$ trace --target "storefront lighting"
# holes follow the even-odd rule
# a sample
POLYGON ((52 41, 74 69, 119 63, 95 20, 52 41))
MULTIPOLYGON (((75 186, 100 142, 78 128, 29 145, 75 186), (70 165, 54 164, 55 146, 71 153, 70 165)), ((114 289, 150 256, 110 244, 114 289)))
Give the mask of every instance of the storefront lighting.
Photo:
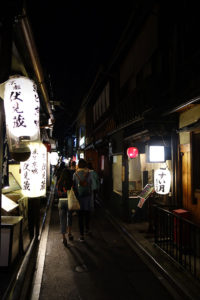
POLYGON ((154 146, 150 145, 148 148, 148 162, 165 162, 165 147, 163 146, 154 146))
POLYGON ((164 169, 160 168, 160 169, 155 170, 154 175, 154 185, 155 191, 156 193, 164 195, 169 193, 170 189, 171 179, 171 175, 169 170, 168 169, 164 169))
POLYGON ((135 147, 129 147, 127 150, 127 156, 132 159, 132 158, 136 158, 138 156, 138 152, 139 153, 137 148, 135 147))
POLYGON ((83 136, 80 140, 79 144, 81 148, 82 147, 85 145, 85 136, 83 136))
POLYGON ((13 158, 18 161, 25 161, 30 155, 30 148, 26 145, 30 142, 39 140, 40 136, 39 120, 39 116, 40 104, 36 86, 34 82, 28 78, 24 77, 16 76, 11 78, 5 83, 4 90, 4 105, 6 121, 6 128, 10 153, 13 158))
POLYGON ((51 152, 50 155, 50 164, 54 166, 57 165, 59 160, 59 156, 57 152, 51 152))
POLYGON ((22 191, 23 195, 28 197, 31 198, 43 196, 47 195, 46 194, 46 182, 47 154, 47 150, 43 143, 42 142, 36 143, 35 144, 34 142, 29 144, 29 149, 30 147, 31 153, 30 158, 26 161, 20 163, 21 171, 21 181, 22 191))
POLYGON ((84 159, 84 153, 80 153, 80 159, 84 159))

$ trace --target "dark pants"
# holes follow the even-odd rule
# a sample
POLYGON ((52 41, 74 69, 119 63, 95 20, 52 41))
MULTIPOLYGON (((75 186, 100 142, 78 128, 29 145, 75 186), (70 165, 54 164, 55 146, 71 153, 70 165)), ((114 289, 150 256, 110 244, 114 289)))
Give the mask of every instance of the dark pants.
POLYGON ((83 237, 84 233, 84 228, 85 230, 85 231, 89 231, 90 219, 90 211, 86 211, 80 210, 78 213, 79 223, 79 225, 80 235, 82 235, 83 237))

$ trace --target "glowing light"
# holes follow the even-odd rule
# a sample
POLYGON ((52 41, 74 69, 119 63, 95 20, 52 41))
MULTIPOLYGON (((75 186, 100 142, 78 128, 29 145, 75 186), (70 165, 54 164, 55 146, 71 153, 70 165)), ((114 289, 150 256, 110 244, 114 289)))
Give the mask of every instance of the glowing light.
POLYGON ((29 144, 29 146, 31 153, 30 157, 27 161, 23 162, 20 163, 21 171, 21 181, 22 191, 23 195, 32 198, 36 197, 45 196, 46 194, 46 179, 47 157, 47 150, 43 143, 39 142, 40 143, 34 143, 34 142, 29 144))
POLYGON ((165 169, 156 169, 154 173, 154 184, 155 192, 159 194, 168 194, 170 190, 171 179, 171 175, 169 170, 165 169))
POLYGON ((4 105, 6 121, 6 127, 9 147, 11 154, 13 153, 15 159, 21 161, 25 160, 29 157, 30 153, 29 149, 27 147, 27 143, 34 141, 39 140, 40 133, 39 122, 39 115, 40 105, 39 98, 37 92, 37 87, 33 81, 25 77, 12 77, 5 83, 4 94, 4 105), (26 153, 25 157, 21 155, 15 157, 15 153, 26 153))
POLYGON ((127 154, 129 158, 135 158, 138 156, 138 152, 139 153, 137 148, 135 147, 129 147, 127 150, 127 154))
POLYGON ((149 162, 164 162, 165 160, 165 155, 164 146, 149 146, 149 162))
POLYGON ((57 165, 58 164, 59 156, 57 152, 51 152, 50 155, 50 164, 53 165, 57 165))

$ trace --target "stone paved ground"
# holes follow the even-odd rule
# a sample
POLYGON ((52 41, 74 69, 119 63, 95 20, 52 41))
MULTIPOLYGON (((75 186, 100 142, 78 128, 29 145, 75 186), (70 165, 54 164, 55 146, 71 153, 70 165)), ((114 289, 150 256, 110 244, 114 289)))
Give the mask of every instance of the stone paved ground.
POLYGON ((77 221, 77 216, 73 216, 73 232, 75 239, 71 242, 69 248, 64 247, 59 230, 59 225, 58 208, 53 205, 52 210, 43 275, 40 294, 40 300, 54 299, 79 300, 127 300, 160 299, 165 300, 176 299, 171 296, 158 279, 133 251, 119 233, 106 218, 102 210, 98 207, 92 217, 92 236, 87 237, 85 243, 78 242, 79 235, 77 221))

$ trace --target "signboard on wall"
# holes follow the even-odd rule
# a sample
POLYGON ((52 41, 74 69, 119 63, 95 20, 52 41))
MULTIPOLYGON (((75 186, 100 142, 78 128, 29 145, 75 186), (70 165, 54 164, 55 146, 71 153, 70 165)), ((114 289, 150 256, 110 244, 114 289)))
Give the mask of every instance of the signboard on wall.
POLYGON ((142 208, 142 206, 143 206, 145 202, 151 194, 152 193, 154 192, 154 186, 151 184, 147 184, 143 189, 139 195, 137 196, 140 198, 139 202, 137 206, 140 208, 142 208))

